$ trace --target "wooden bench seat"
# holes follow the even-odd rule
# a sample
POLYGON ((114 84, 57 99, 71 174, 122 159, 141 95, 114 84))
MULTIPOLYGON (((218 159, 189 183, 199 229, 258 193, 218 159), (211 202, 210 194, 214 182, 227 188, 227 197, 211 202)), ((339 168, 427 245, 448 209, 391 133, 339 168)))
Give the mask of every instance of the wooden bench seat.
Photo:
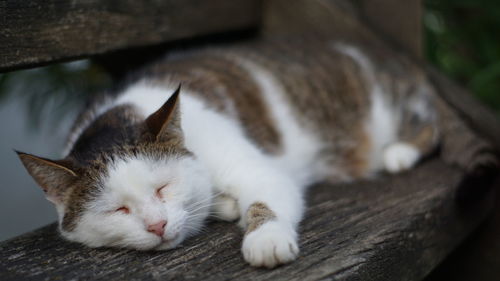
POLYGON ((322 184, 311 188, 308 198, 309 207, 300 229, 301 254, 299 259, 292 263, 273 270, 251 268, 244 261, 240 252, 242 232, 234 223, 211 222, 203 234, 187 240, 180 249, 163 252, 143 252, 115 249, 93 249, 63 240, 57 233, 54 224, 0 244, 0 280, 19 280, 25 278, 40 280, 70 280, 74 279, 117 280, 239 280, 419 280, 431 271, 485 216, 490 209, 493 196, 485 195, 479 204, 457 204, 457 186, 461 179, 461 173, 437 160, 432 160, 421 165, 413 171, 394 176, 387 176, 374 181, 337 185, 322 184))

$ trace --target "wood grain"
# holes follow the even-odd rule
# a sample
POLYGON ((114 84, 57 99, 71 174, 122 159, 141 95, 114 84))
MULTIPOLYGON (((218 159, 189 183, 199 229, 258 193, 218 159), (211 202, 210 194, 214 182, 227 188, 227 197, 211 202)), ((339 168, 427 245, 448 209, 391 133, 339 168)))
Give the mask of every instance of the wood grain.
POLYGON ((421 0, 407 0, 403 1, 397 0, 360 0, 360 8, 364 18, 368 24, 385 36, 386 40, 395 44, 407 50, 415 56, 421 58, 423 54, 422 52, 423 44, 422 40, 423 36, 422 23, 422 18, 423 4, 421 0))
POLYGON ((484 196, 480 203, 463 202, 459 205, 455 199, 456 189, 461 177, 460 172, 436 160, 426 163, 409 173, 353 184, 334 185, 324 184, 312 188, 309 193, 309 208, 300 229, 301 254, 297 262, 271 270, 250 268, 243 260, 240 253, 242 231, 234 224, 218 222, 211 223, 204 234, 186 241, 181 249, 163 252, 144 252, 114 249, 92 249, 62 240, 57 233, 54 224, 31 233, 0 244, 0 280, 52 280, 56 279, 69 280, 140 280, 318 280, 328 278, 332 280, 420 280, 482 220, 491 205, 492 196, 484 196))
POLYGON ((185 38, 251 27, 258 25, 260 12, 260 0, 173 0, 163 1, 147 0, 143 1, 125 0, 76 0, 72 1, 56 0, 36 0, 32 1, 2 0, 0 4, 0 72, 29 67, 51 62, 72 59, 97 54, 101 54, 112 50, 149 45, 185 38))
POLYGON ((433 83, 437 86, 441 96, 455 111, 468 126, 478 134, 487 138, 499 153, 500 151, 500 120, 498 114, 497 114, 489 109, 478 100, 469 92, 462 87, 453 82, 443 74, 436 70, 436 68, 431 66, 427 66, 427 71, 433 83))

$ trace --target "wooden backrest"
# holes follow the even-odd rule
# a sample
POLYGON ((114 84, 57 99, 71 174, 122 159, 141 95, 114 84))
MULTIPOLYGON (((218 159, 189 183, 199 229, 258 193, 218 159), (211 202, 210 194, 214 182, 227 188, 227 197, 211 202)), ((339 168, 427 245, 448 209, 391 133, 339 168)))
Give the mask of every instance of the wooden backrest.
POLYGON ((21 1, 0 1, 0 72, 8 71, 62 61, 70 60, 127 48, 151 45, 174 40, 182 39, 257 26, 261 9, 261 0, 179 0, 161 1, 147 0, 141 1, 125 0, 121 1, 111 0, 87 1, 43 0, 21 1))
POLYGON ((422 25, 422 16, 423 6, 421 0, 360 0, 360 6, 361 12, 367 23, 382 35, 390 42, 410 51, 414 56, 422 58, 422 42, 423 38, 422 25))
MULTIPOLYGON (((247 29, 258 26, 262 11, 262 0, 222 0, 118 1, 111 0, 91 1, 36 0, 32 1, 0 1, 0 72, 32 67, 50 63, 64 61, 136 47, 152 45, 182 39, 235 30, 247 29)), ((363 18, 377 29, 391 41, 402 46, 418 56, 421 55, 422 36, 421 31, 421 0, 400 1, 396 0, 358 0, 360 10, 363 18)), ((341 2, 350 6, 351 0, 326 0, 341 2)))

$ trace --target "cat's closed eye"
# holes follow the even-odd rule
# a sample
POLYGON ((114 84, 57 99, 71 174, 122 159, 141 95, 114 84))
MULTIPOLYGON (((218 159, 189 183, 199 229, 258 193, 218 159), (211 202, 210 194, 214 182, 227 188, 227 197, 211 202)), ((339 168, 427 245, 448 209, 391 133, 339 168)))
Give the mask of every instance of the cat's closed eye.
POLYGON ((122 207, 116 209, 115 212, 121 212, 125 214, 129 214, 130 213, 130 209, 127 207, 126 206, 122 206, 122 207))
POLYGON ((163 197, 162 190, 166 188, 169 185, 167 184, 164 185, 159 188, 155 190, 157 191, 155 193, 157 198, 158 197, 159 199, 163 199, 163 197))

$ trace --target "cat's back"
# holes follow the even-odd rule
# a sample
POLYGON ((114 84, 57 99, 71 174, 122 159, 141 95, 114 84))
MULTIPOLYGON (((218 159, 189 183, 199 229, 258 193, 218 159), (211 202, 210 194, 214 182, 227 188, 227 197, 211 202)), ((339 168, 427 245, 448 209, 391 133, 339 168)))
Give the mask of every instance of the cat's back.
POLYGON ((311 168, 328 166, 344 167, 338 173, 330 169, 324 172, 340 178, 348 178, 360 175, 365 167, 360 166, 367 149, 358 149, 367 145, 368 137, 364 129, 364 122, 370 106, 369 88, 365 79, 360 78, 361 68, 352 58, 339 51, 333 41, 313 38, 309 41, 285 38, 277 40, 252 42, 225 47, 211 48, 197 52, 173 56, 160 63, 155 64, 146 71, 148 78, 172 88, 172 83, 181 83, 186 91, 200 99, 214 110, 238 121, 244 129, 246 135, 267 154, 272 156, 294 174, 306 170, 320 170, 311 168))
MULTIPOLYGON (((306 37, 299 38, 294 37, 266 42, 243 48, 237 55, 252 74, 260 73, 261 84, 271 84, 279 86, 266 88, 263 95, 268 97, 281 96, 293 120, 298 126, 302 135, 287 133, 289 126, 282 126, 282 134, 293 146, 288 151, 296 149, 301 151, 300 146, 309 145, 306 143, 294 142, 290 139, 307 136, 313 136, 321 143, 316 150, 304 151, 314 153, 311 162, 320 162, 328 167, 322 178, 326 175, 334 180, 343 180, 368 176, 386 167, 383 153, 386 147, 399 141, 412 141, 419 138, 425 139, 425 145, 415 144, 423 151, 427 151, 435 145, 437 133, 435 121, 437 116, 433 106, 433 88, 427 80, 424 72, 407 58, 396 52, 377 46, 364 47, 358 42, 348 42, 322 38, 306 37)), ((280 102, 267 98, 269 105, 275 112, 280 102)))
MULTIPOLYGON (((327 173, 343 178, 363 176, 373 165, 366 159, 374 149, 373 133, 366 126, 385 127, 393 126, 387 115, 382 116, 384 124, 373 122, 373 84, 380 74, 366 65, 371 63, 370 58, 359 48, 340 42, 314 38, 284 38, 277 40, 250 42, 237 45, 208 48, 202 50, 176 53, 144 69, 129 89, 124 90, 113 102, 97 106, 83 114, 72 133, 72 143, 81 131, 112 105, 125 96, 130 97, 131 88, 146 81, 155 88, 154 92, 163 87, 165 96, 154 93, 155 98, 149 99, 147 95, 134 97, 130 100, 147 109, 144 113, 149 114, 163 102, 177 85, 182 84, 183 93, 201 101, 212 110, 238 122, 241 126, 246 136, 266 154, 276 159, 293 171, 300 171, 309 166, 343 167, 336 173, 330 169, 327 173)), ((391 99, 394 93, 389 90, 381 92, 383 97, 391 99)), ((383 112, 386 108, 378 108, 383 112)))

